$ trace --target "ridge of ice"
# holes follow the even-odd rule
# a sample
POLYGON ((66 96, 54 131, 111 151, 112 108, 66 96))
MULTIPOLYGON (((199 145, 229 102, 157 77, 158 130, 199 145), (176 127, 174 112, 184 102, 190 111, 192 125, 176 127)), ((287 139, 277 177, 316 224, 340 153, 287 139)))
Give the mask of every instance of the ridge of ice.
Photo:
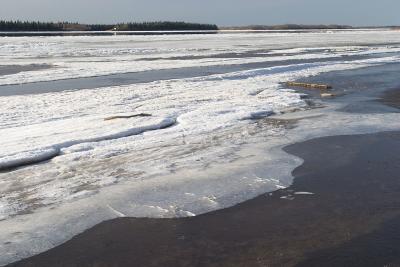
POLYGON ((73 119, 54 121, 30 126, 26 126, 4 129, 0 131, 0 138, 4 140, 0 152, 0 170, 43 161, 55 157, 61 153, 66 154, 72 152, 84 151, 81 148, 77 150, 77 146, 82 147, 83 144, 121 138, 139 134, 149 131, 160 129, 171 126, 175 124, 175 119, 169 118, 135 119, 125 119, 118 122, 113 122, 105 121, 101 118, 81 118, 77 119, 73 119), (53 138, 54 140, 49 139, 55 135, 61 135, 64 134, 61 138, 53 138), (139 124, 139 126, 130 126, 131 122, 133 124, 139 124), (39 143, 41 138, 45 143, 39 143), (85 128, 90 124, 92 128, 85 128), (49 144, 45 140, 51 140, 49 144), (67 131, 72 128, 74 131, 67 131), (16 136, 16 132, 21 134, 16 136), (24 133, 30 135, 24 136, 24 133), (46 134, 41 137, 40 134, 46 134), (31 150, 24 150, 29 148, 31 150))

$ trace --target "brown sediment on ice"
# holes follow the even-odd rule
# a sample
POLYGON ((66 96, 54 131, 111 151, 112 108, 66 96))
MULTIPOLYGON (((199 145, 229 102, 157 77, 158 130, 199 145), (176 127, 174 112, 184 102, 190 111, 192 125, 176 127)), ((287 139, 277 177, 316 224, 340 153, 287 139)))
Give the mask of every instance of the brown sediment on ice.
POLYGON ((103 119, 106 121, 114 120, 119 119, 127 119, 137 117, 149 117, 153 116, 151 114, 143 113, 138 113, 140 114, 125 115, 121 115, 113 116, 105 118, 103 119))
POLYGON ((327 84, 319 84, 313 83, 295 82, 287 82, 286 85, 292 87, 298 87, 305 88, 318 89, 325 90, 332 89, 332 86, 327 84))
POLYGON ((274 127, 289 129, 290 129, 294 128, 299 121, 299 119, 288 119, 270 118, 265 118, 265 119, 259 121, 260 124, 265 124, 274 127))

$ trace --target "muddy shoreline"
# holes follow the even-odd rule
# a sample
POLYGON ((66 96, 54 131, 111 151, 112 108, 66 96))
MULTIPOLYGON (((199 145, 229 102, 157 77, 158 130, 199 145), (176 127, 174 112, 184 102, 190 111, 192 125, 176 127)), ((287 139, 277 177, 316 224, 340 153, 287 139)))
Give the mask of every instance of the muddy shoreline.
POLYGON ((398 266, 400 262, 400 228, 400 157, 400 132, 383 133, 353 136, 340 136, 320 138, 288 146, 285 150, 290 153, 305 159, 305 163, 292 172, 295 178, 293 185, 286 189, 263 195, 234 207, 190 218, 172 219, 148 219, 122 218, 102 223, 88 230, 62 245, 49 251, 8 266, 385 266, 398 266))

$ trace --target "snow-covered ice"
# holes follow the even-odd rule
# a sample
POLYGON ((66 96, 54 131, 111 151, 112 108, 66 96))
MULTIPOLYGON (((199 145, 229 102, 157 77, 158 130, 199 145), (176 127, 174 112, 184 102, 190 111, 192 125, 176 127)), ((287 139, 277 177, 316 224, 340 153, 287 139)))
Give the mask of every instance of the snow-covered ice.
POLYGON ((39 65, 43 64, 50 65, 50 68, 0 76, 0 85, 56 80, 81 77, 89 77, 122 73, 176 68, 239 64, 289 60, 320 59, 353 55, 360 55, 399 52, 400 35, 393 31, 339 31, 334 34, 313 32, 307 33, 272 33, 242 34, 193 35, 137 36, 89 36, 51 37, 17 37, 0 39, 0 65, 18 65, 23 66, 35 64, 39 65), (382 47, 365 47, 366 44, 383 45, 382 47), (228 57, 217 57, 217 55, 232 54, 228 57), (252 52, 252 57, 247 53, 252 52))
POLYGON ((364 133, 400 129, 399 114, 352 114, 335 111, 341 107, 338 103, 311 110, 302 94, 283 86, 285 82, 333 71, 358 69, 400 61, 400 33, 392 31, 338 31, 331 33, 274 33, 160 36, 58 37, 24 37, 0 38, 0 65, 51 64, 52 68, 28 71, 0 76, 0 84, 13 84, 140 71, 187 67, 244 64, 251 62, 278 62, 275 66, 221 74, 100 88, 29 95, 17 95, 0 97, 0 199, 0 241, 0 264, 41 252, 106 219, 128 216, 165 218, 193 216, 239 203, 266 192, 288 187, 292 181, 291 171, 303 161, 284 152, 280 148, 290 143, 327 135, 364 133), (272 117, 276 119, 300 120, 293 129, 282 125, 275 125, 265 118, 272 117), (43 162, 15 169, 10 168, 36 162, 43 162), (238 55, 225 58, 218 57, 229 53, 238 55), (311 63, 302 61, 312 59, 311 63))

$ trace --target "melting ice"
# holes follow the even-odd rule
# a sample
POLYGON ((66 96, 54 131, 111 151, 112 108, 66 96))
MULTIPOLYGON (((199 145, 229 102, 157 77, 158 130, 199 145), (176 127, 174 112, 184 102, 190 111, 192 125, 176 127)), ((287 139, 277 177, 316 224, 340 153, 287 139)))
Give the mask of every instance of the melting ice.
POLYGON ((333 71, 357 69, 391 63, 399 60, 400 33, 392 31, 339 31, 335 32, 201 35, 174 36, 52 37, 20 37, 0 39, 0 67, 48 64, 49 68, 25 71, 0 76, 0 84, 14 84, 150 70, 254 63, 259 62, 277 62, 274 66, 221 74, 118 86, 40 94, 7 96, 0 97, 0 240, 7 242, 0 245, 0 264, 5 263, 43 251, 104 220, 122 216, 169 217, 192 216, 233 205, 263 193, 289 186, 292 180, 291 171, 302 161, 281 151, 282 146, 309 138, 335 134, 350 134, 400 128, 398 114, 360 115, 338 113, 335 105, 312 111, 303 95, 284 86, 284 82, 333 71), (303 120, 293 129, 284 124, 274 124, 271 119, 303 120), (393 121, 390 125, 384 124, 385 120, 393 121))

